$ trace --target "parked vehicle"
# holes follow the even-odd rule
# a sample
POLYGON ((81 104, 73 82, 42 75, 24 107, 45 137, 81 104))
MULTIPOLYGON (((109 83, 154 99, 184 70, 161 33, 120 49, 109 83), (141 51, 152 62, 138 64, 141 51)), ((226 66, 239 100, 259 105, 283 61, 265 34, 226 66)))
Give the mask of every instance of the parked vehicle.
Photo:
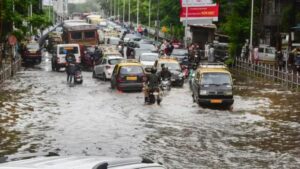
POLYGON ((142 64, 136 61, 132 60, 124 60, 124 61, 116 65, 113 71, 111 79, 111 88, 114 89, 116 88, 120 91, 142 91, 143 87, 143 82, 145 75, 144 68, 143 70, 142 64))
POLYGON ((184 84, 184 76, 182 72, 182 70, 179 63, 176 59, 177 58, 163 57, 161 58, 155 62, 154 67, 158 70, 156 71, 160 71, 162 70, 161 65, 164 64, 166 68, 167 66, 172 75, 171 77, 171 81, 173 85, 176 85, 182 87, 184 84))
POLYGON ((29 158, 31 159, 25 158, 22 160, 11 161, 0 163, 0 169, 58 169, 117 169, 115 168, 122 169, 135 169, 139 168, 148 169, 165 169, 162 165, 155 163, 147 159, 143 159, 138 157, 134 158, 116 158, 108 157, 86 156, 50 156, 52 157, 40 156, 42 157, 29 158))
POLYGON ((227 108, 231 107, 234 101, 233 98, 233 85, 232 78, 230 73, 227 69, 225 65, 221 64, 215 64, 201 64, 195 73, 194 79, 192 81, 192 91, 193 101, 197 103, 201 106, 223 106, 227 108))
POLYGON ((119 55, 107 55, 103 57, 99 63, 100 64, 95 65, 93 73, 93 78, 102 78, 104 80, 111 79, 112 73, 115 67, 115 65, 121 62, 125 59, 119 55))
POLYGON ((58 45, 57 45, 53 48, 55 49, 52 55, 51 63, 53 72, 54 71, 59 71, 61 67, 66 67, 66 56, 69 52, 70 53, 74 54, 76 59, 76 63, 79 64, 81 63, 81 59, 80 46, 77 44, 60 44, 58 45))
POLYGON ((27 44, 26 44, 22 50, 21 56, 23 61, 26 62, 31 62, 39 64, 41 63, 42 57, 41 49, 38 43, 36 42, 31 42, 27 44))
POLYGON ((276 49, 273 47, 266 45, 260 45, 258 51, 258 60, 261 62, 275 62, 276 60, 276 49))

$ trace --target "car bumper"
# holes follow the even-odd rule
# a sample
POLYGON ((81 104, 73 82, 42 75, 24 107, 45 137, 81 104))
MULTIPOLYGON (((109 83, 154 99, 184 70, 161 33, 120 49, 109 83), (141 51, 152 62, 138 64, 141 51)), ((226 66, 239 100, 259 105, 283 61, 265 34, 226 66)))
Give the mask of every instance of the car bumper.
POLYGON ((214 105, 219 106, 229 106, 233 104, 234 103, 234 99, 230 99, 226 98, 227 99, 222 98, 218 99, 211 99, 203 98, 199 98, 199 100, 198 101, 200 105, 206 105, 210 106, 214 105))
POLYGON ((182 83, 183 83, 184 79, 183 77, 181 78, 177 78, 175 79, 171 78, 171 81, 172 85, 178 85, 182 83))
POLYGON ((117 85, 118 90, 125 91, 141 91, 143 88, 143 84, 141 83, 121 83, 117 85))

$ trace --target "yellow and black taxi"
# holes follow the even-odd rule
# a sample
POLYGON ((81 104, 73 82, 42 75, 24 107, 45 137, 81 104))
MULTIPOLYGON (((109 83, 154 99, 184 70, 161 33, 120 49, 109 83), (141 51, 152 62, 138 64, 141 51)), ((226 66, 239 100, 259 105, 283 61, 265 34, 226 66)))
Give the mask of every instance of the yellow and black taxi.
POLYGON ((200 64, 198 68, 195 73, 194 79, 192 80, 192 84, 191 86, 192 90, 192 94, 194 102, 197 102, 201 106, 225 106, 226 108, 230 108, 234 102, 233 95, 233 83, 231 75, 227 68, 224 64, 212 63, 208 63, 206 64, 200 64))
POLYGON ((113 71, 111 79, 111 88, 113 89, 117 89, 120 91, 142 91, 143 85, 143 81, 145 77, 145 73, 142 64, 135 60, 126 59, 128 60, 124 60, 116 65, 113 71))
POLYGON ((172 74, 171 79, 172 84, 175 85, 182 87, 184 84, 184 75, 181 68, 180 64, 175 57, 161 57, 160 59, 156 60, 154 66, 157 70, 158 72, 162 70, 162 65, 163 65, 168 68, 168 69, 171 73, 172 74))

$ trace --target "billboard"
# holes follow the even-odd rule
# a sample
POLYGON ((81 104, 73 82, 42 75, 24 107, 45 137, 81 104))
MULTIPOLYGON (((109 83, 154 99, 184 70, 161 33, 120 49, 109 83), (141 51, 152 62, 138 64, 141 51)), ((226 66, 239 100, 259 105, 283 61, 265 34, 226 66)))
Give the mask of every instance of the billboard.
POLYGON ((217 5, 210 6, 206 6, 192 7, 185 7, 181 8, 180 17, 182 18, 186 17, 191 18, 199 18, 206 17, 204 18, 211 17, 218 17, 219 13, 219 5, 215 4, 217 5))

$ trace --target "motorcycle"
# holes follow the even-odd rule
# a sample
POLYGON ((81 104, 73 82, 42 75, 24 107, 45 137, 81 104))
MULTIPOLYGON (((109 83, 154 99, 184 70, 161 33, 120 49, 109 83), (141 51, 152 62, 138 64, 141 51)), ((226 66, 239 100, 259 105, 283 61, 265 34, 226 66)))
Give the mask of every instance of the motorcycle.
POLYGON ((189 70, 187 65, 182 65, 181 68, 182 66, 182 71, 185 78, 187 78, 189 75, 189 70))
POLYGON ((161 79, 161 83, 160 87, 162 91, 167 91, 165 90, 170 91, 171 89, 171 83, 170 79, 161 79))
POLYGON ((149 105, 154 104, 155 104, 156 101, 159 106, 162 100, 161 95, 161 91, 160 93, 159 89, 157 90, 151 90, 147 91, 149 92, 147 101, 146 101, 149 105))
POLYGON ((83 83, 83 79, 82 75, 81 70, 77 70, 75 73, 74 78, 74 83, 78 84, 82 84, 83 83))

